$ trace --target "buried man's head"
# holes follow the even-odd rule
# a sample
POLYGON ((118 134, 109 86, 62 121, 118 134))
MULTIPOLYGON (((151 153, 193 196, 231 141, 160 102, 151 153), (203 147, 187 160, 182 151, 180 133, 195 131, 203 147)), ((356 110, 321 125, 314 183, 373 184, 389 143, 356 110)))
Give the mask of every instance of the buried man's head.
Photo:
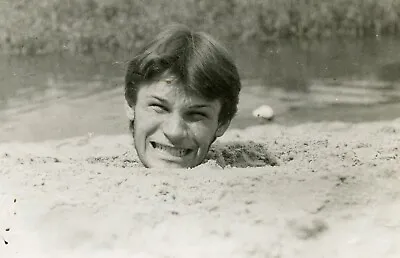
POLYGON ((205 33, 194 32, 181 24, 168 28, 162 32, 143 50, 130 62, 125 78, 125 97, 130 118, 130 126, 134 139, 136 150, 141 161, 146 167, 168 167, 183 168, 194 167, 202 163, 208 152, 210 146, 216 139, 224 134, 237 111, 238 98, 241 87, 240 80, 235 64, 225 49, 217 42, 205 33))

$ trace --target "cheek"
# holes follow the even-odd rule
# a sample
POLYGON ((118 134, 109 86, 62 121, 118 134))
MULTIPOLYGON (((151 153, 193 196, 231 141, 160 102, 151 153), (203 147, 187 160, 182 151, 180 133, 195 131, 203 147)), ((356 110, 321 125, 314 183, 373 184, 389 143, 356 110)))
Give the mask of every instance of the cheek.
POLYGON ((194 126, 191 128, 192 134, 199 146, 204 147, 208 147, 208 146, 212 141, 214 139, 216 128, 216 126, 210 125, 196 125, 198 126, 194 126))
POLYGON ((136 135, 140 135, 140 137, 141 137, 145 136, 142 134, 148 134, 156 128, 158 123, 157 118, 153 115, 150 114, 144 110, 139 108, 138 107, 135 111, 135 118, 134 122, 135 132, 136 135))

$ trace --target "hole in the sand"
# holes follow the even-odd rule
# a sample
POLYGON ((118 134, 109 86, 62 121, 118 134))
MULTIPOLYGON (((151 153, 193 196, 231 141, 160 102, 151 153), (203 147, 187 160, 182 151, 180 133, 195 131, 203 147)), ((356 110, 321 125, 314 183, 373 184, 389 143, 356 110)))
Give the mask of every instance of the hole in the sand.
POLYGON ((208 155, 207 160, 214 160, 222 167, 226 167, 226 166, 243 168, 248 167, 253 167, 276 166, 278 165, 276 158, 269 152, 266 145, 262 143, 258 143, 251 141, 246 142, 234 142, 218 143, 211 147, 208 155))
MULTIPOLYGON (((238 141, 231 141, 233 142, 216 143, 212 145, 206 158, 202 164, 210 164, 207 162, 215 162, 218 166, 223 168, 228 167, 244 168, 249 167, 279 166, 277 159, 269 152, 266 144, 262 143, 258 143, 251 141, 242 142, 238 141)), ((125 153, 121 156, 106 156, 90 157, 86 159, 87 162, 92 164, 101 163, 106 166, 123 167, 121 168, 132 167, 143 167, 136 153, 134 151, 125 153)))

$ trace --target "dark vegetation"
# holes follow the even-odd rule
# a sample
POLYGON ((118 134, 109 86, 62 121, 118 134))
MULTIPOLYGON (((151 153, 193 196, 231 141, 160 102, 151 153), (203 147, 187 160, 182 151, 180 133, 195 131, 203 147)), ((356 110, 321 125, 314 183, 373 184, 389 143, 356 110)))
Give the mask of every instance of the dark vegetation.
POLYGON ((0 3, 0 47, 3 52, 34 55, 34 54, 64 51, 89 54, 98 51, 114 52, 135 50, 141 46, 165 25, 175 22, 183 23, 197 30, 205 31, 222 41, 237 45, 251 43, 260 45, 285 39, 316 40, 334 37, 354 38, 398 35, 400 31, 400 0, 233 0, 170 0, 166 1, 120 0, 8 0, 0 3))

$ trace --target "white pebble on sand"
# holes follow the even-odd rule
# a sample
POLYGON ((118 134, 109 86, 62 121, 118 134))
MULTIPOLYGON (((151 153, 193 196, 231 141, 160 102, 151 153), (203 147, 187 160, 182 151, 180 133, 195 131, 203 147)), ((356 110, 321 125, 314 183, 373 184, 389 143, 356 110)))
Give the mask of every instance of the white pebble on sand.
POLYGON ((270 106, 266 105, 263 105, 259 107, 252 112, 253 117, 266 119, 267 120, 272 120, 274 116, 274 112, 272 108, 270 106))

